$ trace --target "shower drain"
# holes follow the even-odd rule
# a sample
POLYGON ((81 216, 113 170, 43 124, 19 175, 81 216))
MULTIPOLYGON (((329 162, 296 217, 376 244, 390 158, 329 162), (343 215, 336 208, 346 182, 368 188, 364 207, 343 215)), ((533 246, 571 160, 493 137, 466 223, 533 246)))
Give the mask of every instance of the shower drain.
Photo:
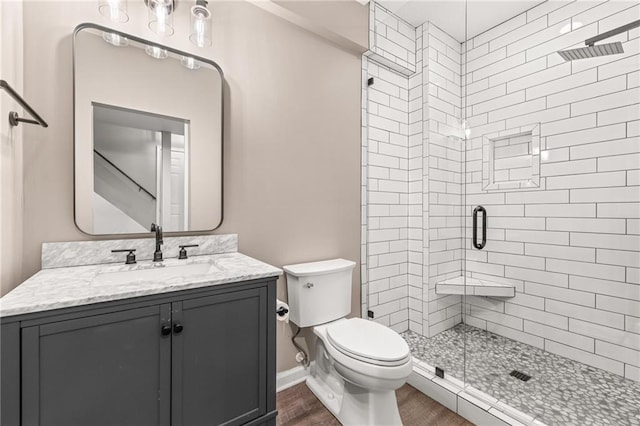
POLYGON ((516 370, 513 370, 510 374, 510 376, 516 377, 516 378, 525 382, 526 382, 531 379, 531 376, 516 370))

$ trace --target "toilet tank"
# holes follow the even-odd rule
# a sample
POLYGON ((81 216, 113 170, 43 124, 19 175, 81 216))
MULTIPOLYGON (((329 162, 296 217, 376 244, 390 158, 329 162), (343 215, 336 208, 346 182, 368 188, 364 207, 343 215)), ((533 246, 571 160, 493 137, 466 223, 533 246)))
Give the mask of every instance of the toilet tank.
POLYGON ((356 262, 343 259, 334 259, 323 261, 283 266, 287 278, 288 300, 290 311, 290 320, 300 327, 314 326, 342 318, 351 313, 352 272, 356 262))

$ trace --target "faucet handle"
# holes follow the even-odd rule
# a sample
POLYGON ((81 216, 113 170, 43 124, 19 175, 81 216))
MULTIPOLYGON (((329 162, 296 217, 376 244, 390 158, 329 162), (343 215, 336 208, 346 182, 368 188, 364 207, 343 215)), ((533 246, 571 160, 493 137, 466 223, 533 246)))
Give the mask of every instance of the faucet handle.
POLYGON ((197 244, 192 244, 188 245, 179 245, 180 250, 179 253, 178 259, 187 259, 188 257, 187 253, 186 248, 199 247, 199 245, 197 244))
POLYGON ((125 264, 136 264, 136 257, 134 253, 137 249, 114 249, 116 250, 111 250, 112 253, 127 252, 128 252, 126 259, 125 264))

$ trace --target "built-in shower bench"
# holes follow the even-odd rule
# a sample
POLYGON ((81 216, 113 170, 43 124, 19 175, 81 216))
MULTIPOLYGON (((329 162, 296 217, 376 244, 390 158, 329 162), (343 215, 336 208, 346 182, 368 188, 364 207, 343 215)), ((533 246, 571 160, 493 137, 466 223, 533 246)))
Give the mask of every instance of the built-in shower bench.
POLYGON ((446 295, 471 295, 480 296, 503 297, 515 297, 515 286, 509 284, 492 281, 485 279, 466 277, 466 284, 464 276, 459 276, 436 283, 436 294, 446 295))

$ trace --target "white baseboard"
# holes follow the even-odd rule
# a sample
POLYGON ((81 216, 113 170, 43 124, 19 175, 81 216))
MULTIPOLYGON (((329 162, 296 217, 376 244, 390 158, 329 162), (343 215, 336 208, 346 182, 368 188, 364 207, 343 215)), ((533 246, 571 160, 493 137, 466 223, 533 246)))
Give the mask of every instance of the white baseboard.
POLYGON ((276 378, 276 392, 279 392, 302 382, 306 380, 306 379, 309 374, 310 367, 297 366, 291 369, 281 372, 277 373, 276 378))

